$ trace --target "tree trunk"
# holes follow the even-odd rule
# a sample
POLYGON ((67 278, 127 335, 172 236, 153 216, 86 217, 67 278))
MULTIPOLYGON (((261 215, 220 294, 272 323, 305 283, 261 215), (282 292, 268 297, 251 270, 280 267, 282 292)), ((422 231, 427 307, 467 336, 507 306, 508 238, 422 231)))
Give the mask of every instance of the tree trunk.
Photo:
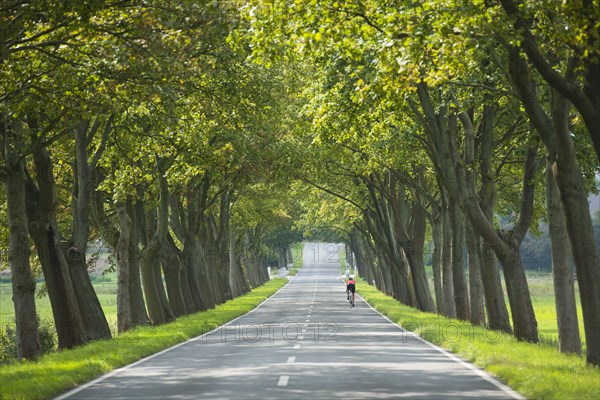
POLYGON ((143 325, 147 325, 149 320, 144 299, 141 278, 141 273, 140 264, 141 258, 139 249, 140 237, 140 221, 143 215, 140 211, 144 207, 139 207, 133 203, 131 199, 128 199, 126 208, 129 216, 132 222, 131 236, 129 244, 129 292, 131 307, 133 326, 143 325))
POLYGON ((221 301, 222 303, 227 301, 233 299, 232 291, 230 283, 230 268, 231 264, 230 257, 230 246, 229 242, 230 238, 229 229, 230 229, 229 224, 228 210, 225 218, 222 212, 219 218, 221 219, 221 225, 218 244, 219 267, 218 272, 219 281, 222 288, 222 297, 221 301), (222 221, 223 217, 227 221, 222 221))
POLYGON ((452 280, 454 292, 454 300, 456 307, 456 315, 458 319, 465 320, 469 320, 469 312, 468 293, 464 269, 464 265, 465 261, 464 257, 465 235, 464 217, 461 209, 455 200, 451 200, 449 211, 450 222, 452 229, 451 235, 452 245, 452 280))
POLYGON ((287 247, 285 246, 279 246, 278 249, 278 265, 279 269, 285 268, 287 271, 287 247))
MULTIPOLYGON (((361 243, 360 232, 355 228, 349 236, 350 243, 348 247, 348 252, 353 254, 353 262, 356 267, 358 271, 360 276, 368 282, 371 286, 376 280, 376 278, 372 271, 371 266, 367 261, 364 255, 361 243)), ((376 287, 380 287, 375 283, 376 287)))
POLYGON ((555 102, 552 108, 553 118, 548 117, 538 100, 529 72, 528 66, 516 48, 510 48, 509 53, 510 77, 532 122, 543 140, 557 185, 563 207, 579 284, 581 303, 583 313, 587 350, 587 362, 594 365, 600 365, 600 258, 596 245, 582 172, 576 160, 573 142, 568 127, 568 120, 565 115, 565 107, 555 102))
POLYGON ((484 288, 485 303, 487 312, 488 322, 489 329, 503 331, 509 333, 513 333, 507 307, 504 298, 504 292, 501 283, 501 279, 496 254, 491 246, 485 240, 481 242, 483 258, 482 275, 482 280, 484 288))
POLYGON ((452 252, 452 274, 453 292, 457 318, 463 320, 469 320, 469 312, 468 292, 464 270, 464 219, 463 210, 465 190, 464 185, 464 173, 458 152, 457 137, 456 117, 453 113, 449 113, 447 106, 434 107, 426 82, 417 84, 417 92, 421 105, 422 113, 417 110, 415 106, 411 106, 416 116, 425 128, 433 151, 432 160, 439 173, 440 185, 445 191, 446 200, 451 228, 452 252))
MULTIPOLYGON (((485 303, 488 320, 488 327, 493 330, 500 330, 512 334, 512 329, 502 287, 498 261, 493 249, 486 240, 480 240, 482 259, 481 274, 484 291, 485 303)), ((497 195, 494 175, 492 169, 492 160, 494 148, 494 107, 488 99, 483 110, 481 143, 480 148, 480 165, 481 187, 479 195, 482 213, 489 222, 493 224, 497 195)))
POLYGON ((442 258, 442 276, 444 311, 444 315, 450 318, 456 318, 456 308, 454 298, 454 292, 452 266, 452 228, 450 224, 449 215, 447 207, 443 207, 442 212, 442 235, 443 239, 442 258))
POLYGON ((165 289, 161 267, 161 264, 164 259, 164 244, 160 249, 154 272, 155 276, 155 280, 157 284, 157 290, 165 319, 166 323, 174 320, 175 316, 173 312, 168 298, 165 289))
POLYGON ((82 121, 75 130, 76 166, 74 177, 75 186, 72 201, 73 227, 72 239, 67 247, 65 245, 65 254, 85 327, 88 340, 94 340, 111 338, 111 332, 103 310, 96 294, 87 270, 86 254, 90 228, 90 208, 92 185, 93 184, 90 164, 88 160, 87 146, 100 126, 98 118, 90 130, 88 121, 82 121))
POLYGON ((568 237, 564 213, 550 164, 548 164, 546 174, 546 199, 549 229, 549 234, 551 242, 553 280, 554 286, 558 328, 559 351, 565 353, 573 353, 581 355, 582 349, 578 321, 573 277, 570 266, 571 262, 571 249, 568 237))
POLYGON ((94 340, 107 339, 112 337, 109 325, 99 300, 96 294, 87 270, 87 264, 85 258, 85 254, 75 247, 69 247, 66 251, 66 259, 75 293, 86 332, 87 340, 94 340))
POLYGON ((214 240, 214 236, 208 237, 203 247, 205 256, 204 259, 204 264, 202 267, 206 272, 206 277, 204 289, 210 295, 210 308, 214 307, 214 306, 223 302, 223 289, 221 286, 219 274, 220 261, 217 247, 214 240))
POLYGON ((1 154, 5 156, 5 162, 8 168, 5 182, 9 240, 9 260, 12 282, 12 297, 15 313, 17 349, 17 355, 18 359, 36 360, 40 354, 40 347, 35 299, 36 282, 31 271, 26 202, 24 166, 23 161, 18 161, 18 156, 15 152, 20 146, 17 142, 21 133, 18 126, 9 127, 7 122, 0 118, 0 136, 3 146, 1 154))
POLYGON ((524 268, 521 260, 519 247, 520 241, 513 241, 509 234, 503 241, 507 244, 505 250, 497 254, 504 268, 505 281, 510 305, 514 328, 514 334, 517 339, 535 343, 539 341, 538 334, 537 323, 531 300, 524 268))
POLYGON ((199 253, 198 262, 196 266, 196 271, 198 279, 198 283, 203 304, 204 309, 209 309, 214 308, 217 303, 215 294, 214 293, 217 288, 218 283, 215 277, 214 271, 213 269, 215 257, 215 249, 211 246, 204 243, 200 242, 198 248, 199 253))
POLYGON ((466 112, 460 112, 460 118, 465 130, 464 162, 467 166, 466 177, 467 194, 466 201, 468 215, 474 228, 493 248, 504 268, 504 274, 513 320, 515 338, 536 343, 538 339, 537 323, 533 309, 523 266, 519 251, 519 247, 528 229, 533 217, 534 191, 535 186, 534 180, 537 169, 537 143, 530 141, 524 169, 522 195, 518 220, 510 232, 496 231, 494 227, 484 214, 478 201, 476 190, 474 166, 475 162, 474 151, 475 136, 473 126, 469 116, 466 112))
POLYGON ((183 291, 183 286, 181 278, 182 274, 182 270, 181 263, 178 256, 178 251, 172 237, 169 235, 161 257, 161 262, 165 280, 166 287, 168 295, 168 302, 171 308, 174 317, 178 317, 187 314, 186 306, 183 291))
POLYGON ((443 239, 441 215, 439 213, 436 217, 432 218, 431 224, 433 244, 432 264, 436 307, 438 314, 444 314, 443 286, 442 285, 442 257, 443 239))
MULTIPOLYGON (((415 308, 417 304, 416 296, 409 273, 407 266, 394 242, 390 243, 380 233, 375 235, 374 243, 377 247, 378 255, 380 262, 380 266, 386 275, 385 278, 389 279, 385 285, 391 290, 393 297, 402 303, 415 308)), ((390 229, 389 222, 386 227, 381 229, 390 229)), ((372 228, 371 232, 376 232, 372 228)))
POLYGON ((165 165, 166 161, 162 157, 155 156, 158 180, 160 193, 158 210, 146 213, 146 226, 147 237, 152 236, 143 252, 142 259, 142 277, 144 293, 149 315, 151 320, 154 325, 162 324, 170 321, 174 319, 165 291, 160 270, 160 262, 163 248, 167 241, 169 216, 168 213, 168 183, 166 177, 165 165), (153 235, 149 234, 154 231, 153 235))
POLYGON ((398 224, 399 212, 395 213, 391 210, 392 206, 381 197, 376 194, 375 187, 376 178, 373 174, 365 182, 368 188, 373 209, 364 212, 364 219, 367 226, 373 237, 373 241, 378 248, 378 252, 383 270, 388 269, 391 277, 391 289, 395 298, 404 304, 414 307, 418 305, 414 286, 407 263, 406 257, 398 244, 397 236, 398 224))
POLYGON ((44 275, 52 309, 57 332, 59 349, 71 348, 86 342, 87 338, 79 306, 67 264, 60 241, 55 212, 56 202, 55 185, 50 158, 46 149, 42 145, 34 153, 34 161, 38 183, 37 187, 30 176, 27 183, 26 198, 30 234, 34 242, 38 256, 44 275))
POLYGON ((287 256, 286 254, 287 261, 288 263, 293 264, 293 255, 292 248, 289 244, 286 246, 287 256))
POLYGON ((388 211, 391 236, 395 239, 397 248, 404 252, 410 272, 409 291, 410 285, 414 287, 416 306, 423 311, 435 313, 435 309, 424 267, 423 254, 426 226, 426 216, 421 204, 418 193, 413 194, 412 208, 407 202, 405 184, 400 184, 398 190, 396 189, 397 183, 393 174, 389 174, 389 182, 388 211), (409 232, 409 225, 413 226, 409 232))
MULTIPOLYGON (((29 231, 35 245, 37 254, 44 274, 46 286, 51 305, 58 338, 58 345, 59 349, 75 347, 86 342, 86 336, 77 301, 67 269, 66 260, 62 257, 64 264, 60 262, 61 256, 57 250, 60 246, 57 242, 56 227, 50 221, 46 222, 44 217, 29 210, 29 231)), ((38 208, 35 199, 29 199, 27 203, 32 202, 31 207, 38 208)))
POLYGON ((129 264, 130 260, 129 252, 131 237, 132 222, 127 213, 126 204, 119 201, 116 205, 120 230, 120 236, 116 248, 117 270, 117 318, 118 332, 121 333, 133 328, 134 325, 132 315, 131 299, 129 290, 130 284, 130 268, 129 264))
POLYGON ((236 298, 249 291, 247 284, 247 281, 237 255, 237 235, 232 228, 230 231, 229 250, 230 251, 229 258, 230 265, 229 270, 229 280, 233 298, 236 298))
POLYGON ((412 234, 413 242, 407 242, 404 248, 408 258, 414 284, 416 295, 419 305, 419 309, 426 312, 435 312, 436 310, 429 286, 427 276, 424 265, 423 256, 423 249, 425 240, 426 226, 426 216, 418 195, 415 195, 415 200, 412 205, 412 226, 413 224, 412 234))
POLYGON ((257 240, 255 234, 248 227, 244 232, 244 252, 243 261, 246 268, 247 275, 250 286, 253 288, 257 287, 259 285, 260 277, 258 263, 258 254, 256 254, 256 250, 258 246, 257 240))
POLYGON ((470 301, 471 306, 470 321, 476 325, 485 325, 485 315, 483 289, 481 274, 482 257, 480 251, 480 242, 479 237, 474 231, 470 223, 466 222, 466 240, 468 252, 469 283, 470 301))
POLYGON ((194 305, 195 311, 202 311, 212 308, 206 286, 206 275, 204 269, 202 257, 203 257, 199 239, 195 236, 186 236, 182 253, 183 257, 186 262, 187 276, 194 305))
POLYGON ((561 149, 553 169, 563 206, 578 279, 585 331, 588 363, 595 365, 600 365, 600 259, 594 236, 592 222, 582 173, 576 161, 570 133, 566 132, 561 137, 561 149))
POLYGON ((142 257, 141 274, 142 272, 142 286, 150 320, 153 325, 158 325, 166 323, 166 318, 160 298, 157 285, 155 270, 158 266, 158 262, 157 258, 160 250, 160 245, 157 240, 152 240, 143 252, 142 257))
POLYGON ((182 251, 177 251, 177 255, 181 268, 180 276, 181 284, 181 291, 184 299, 186 314, 192 313, 195 309, 193 297, 191 291, 191 284, 188 278, 188 269, 187 264, 182 251))

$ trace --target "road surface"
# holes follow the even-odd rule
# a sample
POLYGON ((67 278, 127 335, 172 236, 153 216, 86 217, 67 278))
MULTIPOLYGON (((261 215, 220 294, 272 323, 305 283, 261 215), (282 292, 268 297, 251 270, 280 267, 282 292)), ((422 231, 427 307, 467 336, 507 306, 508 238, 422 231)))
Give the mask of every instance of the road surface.
POLYGON ((338 244, 306 244, 304 251, 304 266, 289 284, 255 310, 221 328, 106 375, 62 395, 60 399, 334 399, 439 399, 508 399, 521 397, 483 371, 421 340, 383 317, 357 296, 356 306, 351 309, 345 295, 345 286, 339 278, 340 268, 337 256, 338 244))

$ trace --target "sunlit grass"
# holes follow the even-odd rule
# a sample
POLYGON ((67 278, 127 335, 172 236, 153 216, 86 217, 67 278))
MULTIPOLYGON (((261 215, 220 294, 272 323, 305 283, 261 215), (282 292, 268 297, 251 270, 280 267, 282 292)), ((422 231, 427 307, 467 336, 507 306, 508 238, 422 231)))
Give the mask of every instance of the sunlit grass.
POLYGON ((209 331, 245 313, 254 308, 287 283, 288 279, 274 279, 245 295, 220 305, 211 310, 179 318, 171 323, 159 326, 137 328, 122 334, 113 339, 94 342, 71 350, 65 350, 47 355, 35 362, 23 362, 0 367, 0 398, 5 399, 41 399, 50 397, 110 371, 209 331))
POLYGON ((490 331, 466 322, 450 319, 431 313, 424 313, 401 304, 394 299, 378 291, 361 280, 358 286, 358 293, 380 312, 409 331, 413 331, 428 341, 447 349, 465 359, 471 361, 490 372, 511 387, 528 398, 533 399, 600 399, 600 368, 587 366, 584 358, 577 356, 570 356, 559 353, 554 346, 546 344, 534 344, 519 342, 511 335, 501 332, 490 331))
MULTIPOLYGON (((540 341, 546 344, 551 345, 558 349, 558 331, 554 289, 552 272, 542 272, 526 271, 528 285, 537 322, 540 341)), ((583 321, 580 299, 577 282, 575 283, 575 296, 578 314, 578 321, 583 350, 585 350, 585 341, 583 321)), ((430 265, 426 269, 429 280, 431 293, 435 293, 433 285, 433 273, 430 265)), ((510 308, 506 289, 504 288, 505 299, 510 319, 510 308)), ((505 287, 505 281, 502 278, 502 286, 505 287)))
MULTIPOLYGON (((117 307, 116 296, 117 285, 116 280, 116 275, 113 274, 106 278, 108 280, 92 284, 108 321, 110 326, 114 325, 116 330, 117 307)), ((14 327, 14 308, 12 300, 12 285, 9 283, 0 283, 0 327, 4 327, 8 324, 14 327)), ((36 311, 41 319, 52 319, 53 316, 48 294, 42 295, 38 294, 43 285, 39 282, 36 288, 38 292, 36 299, 36 311)))

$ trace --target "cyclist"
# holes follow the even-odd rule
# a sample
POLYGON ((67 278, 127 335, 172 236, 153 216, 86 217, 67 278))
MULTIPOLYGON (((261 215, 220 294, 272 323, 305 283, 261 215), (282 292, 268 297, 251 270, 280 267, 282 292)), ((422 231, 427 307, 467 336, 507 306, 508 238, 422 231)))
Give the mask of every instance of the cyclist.
POLYGON ((352 295, 352 305, 354 308, 355 295, 355 291, 356 285, 354 279, 350 276, 347 281, 346 284, 347 299, 350 300, 350 292, 352 295))

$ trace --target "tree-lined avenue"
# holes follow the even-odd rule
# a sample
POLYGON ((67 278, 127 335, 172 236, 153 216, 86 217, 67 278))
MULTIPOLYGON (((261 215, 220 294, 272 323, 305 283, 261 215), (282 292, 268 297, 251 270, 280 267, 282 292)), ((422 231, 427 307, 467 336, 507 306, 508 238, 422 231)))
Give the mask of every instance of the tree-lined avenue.
POLYGON ((454 357, 423 341, 383 317, 357 296, 356 307, 350 310, 339 275, 338 245, 309 243, 304 246, 304 266, 290 283, 252 312, 212 332, 104 376, 63 395, 58 399, 162 399, 166 398, 189 399, 199 398, 310 399, 415 398, 521 398, 518 394, 477 368, 454 357))

